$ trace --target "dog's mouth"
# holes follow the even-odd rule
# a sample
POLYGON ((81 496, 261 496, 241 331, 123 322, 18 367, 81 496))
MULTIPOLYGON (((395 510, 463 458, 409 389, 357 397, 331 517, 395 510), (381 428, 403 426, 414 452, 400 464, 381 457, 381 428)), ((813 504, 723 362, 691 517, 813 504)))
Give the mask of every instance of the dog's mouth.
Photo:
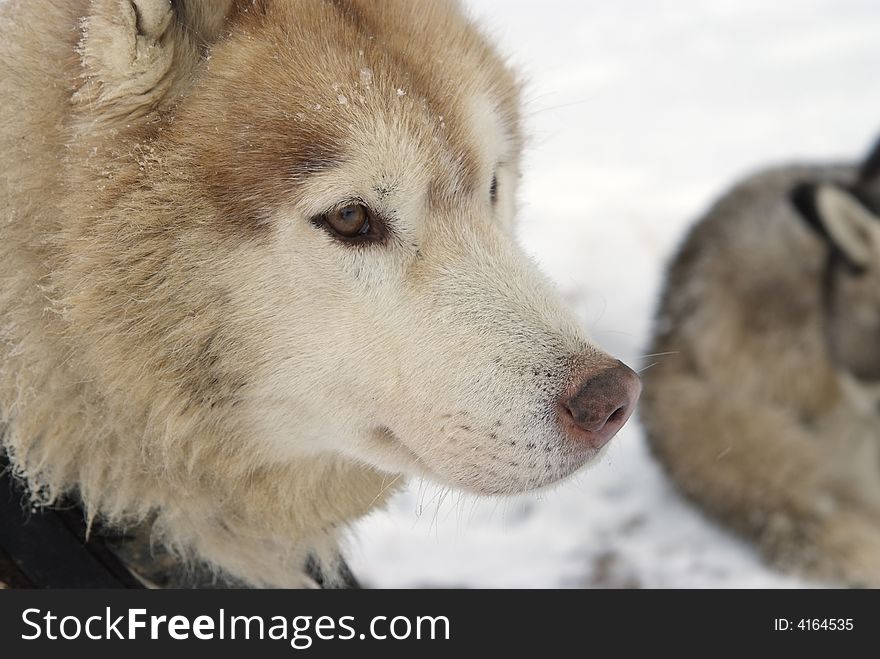
MULTIPOLYGON (((458 453, 447 447, 439 448, 435 446, 431 456, 426 456, 414 449, 388 426, 380 426, 370 433, 368 446, 371 461, 379 468, 425 479, 485 496, 518 494, 538 490, 554 485, 595 460, 604 452, 603 448, 589 448, 573 451, 563 445, 545 444, 535 441, 495 438, 481 446, 471 446, 470 455, 458 453)), ((437 443, 449 442, 455 446, 455 437, 438 438, 437 443)))
POLYGON ((539 395, 520 396, 517 405, 507 399, 476 401, 453 397, 453 404, 421 405, 424 412, 417 417, 402 415, 400 409, 388 409, 384 425, 375 427, 362 438, 355 450, 360 458, 384 471, 425 478, 443 485, 485 495, 515 494, 538 490, 563 480, 602 455, 609 442, 624 425, 635 408, 641 389, 641 383, 636 373, 617 359, 591 356, 572 361, 569 374, 549 391, 545 388, 539 395))

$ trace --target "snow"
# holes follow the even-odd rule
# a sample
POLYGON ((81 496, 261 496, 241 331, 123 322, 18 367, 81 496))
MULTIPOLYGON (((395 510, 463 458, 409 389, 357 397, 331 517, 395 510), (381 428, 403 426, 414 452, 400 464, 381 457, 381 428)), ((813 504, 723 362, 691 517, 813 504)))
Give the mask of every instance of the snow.
MULTIPOLYGON (((686 0, 672 4, 638 0, 598 3, 557 0, 470 0, 466 3, 528 79, 527 125, 532 138, 522 188, 521 241, 556 282, 599 344, 629 362, 639 364, 666 259, 690 222, 729 184, 754 168, 791 160, 857 159, 868 147, 880 125, 880 5, 873 0, 686 0)), ((514 587, 638 586, 643 587, 799 587, 805 583, 767 569, 749 547, 711 523, 680 498, 649 454, 636 419, 624 429, 602 463, 544 494, 485 500, 417 482, 358 526, 349 553, 354 569, 367 584, 382 587, 453 586, 514 587)))

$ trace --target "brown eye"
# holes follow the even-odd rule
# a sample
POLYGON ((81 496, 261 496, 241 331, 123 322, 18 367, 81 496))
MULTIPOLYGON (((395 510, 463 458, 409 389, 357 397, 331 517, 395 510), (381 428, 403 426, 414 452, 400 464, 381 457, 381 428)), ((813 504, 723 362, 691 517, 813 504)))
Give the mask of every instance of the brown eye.
POLYGON ((360 204, 351 204, 326 213, 323 217, 324 222, 333 231, 343 237, 351 238, 368 233, 370 230, 370 214, 367 208, 360 204))

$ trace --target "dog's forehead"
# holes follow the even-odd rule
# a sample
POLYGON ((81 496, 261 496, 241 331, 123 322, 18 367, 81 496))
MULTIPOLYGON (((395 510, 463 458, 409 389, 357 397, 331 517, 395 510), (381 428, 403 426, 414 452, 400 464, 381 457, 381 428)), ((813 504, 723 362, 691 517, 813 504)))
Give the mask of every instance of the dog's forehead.
MULTIPOLYGON (((303 96, 314 100, 307 108, 312 120, 325 124, 325 130, 339 129, 347 143, 367 143, 386 148, 405 158, 409 145, 410 161, 402 164, 407 167, 424 167, 429 163, 443 162, 439 170, 448 174, 452 163, 457 171, 459 186, 470 187, 485 175, 483 162, 501 147, 502 135, 516 133, 516 91, 513 79, 482 36, 472 27, 455 2, 432 2, 339 0, 320 4, 317 16, 320 24, 308 33, 315 42, 315 54, 325 52, 327 57, 316 57, 320 70, 298 67, 298 71, 310 73, 303 82, 303 96)), ((301 10, 289 9, 286 18, 304 28, 301 10)), ((436 180, 436 186, 453 184, 436 180)))
POLYGON ((478 185, 486 185, 502 143, 514 155, 518 150, 518 83, 479 32, 469 22, 454 3, 387 0, 380 2, 344 1, 270 2, 238 19, 227 41, 220 45, 208 63, 210 83, 198 105, 222 109, 198 120, 200 129, 229 136, 222 149, 206 139, 197 159, 210 165, 205 184, 226 215, 250 226, 261 225, 269 208, 288 201, 298 182, 330 169, 343 169, 354 160, 361 175, 426 179, 432 195, 458 199, 478 185))
MULTIPOLYGON (((371 180, 387 192, 396 187, 403 192, 410 190, 425 190, 435 203, 469 196, 479 185, 488 188, 493 171, 500 161, 509 158, 513 142, 499 118, 495 103, 483 93, 462 94, 447 99, 443 105, 430 104, 418 91, 399 88, 392 93, 396 96, 382 110, 352 107, 353 122, 346 127, 345 160, 339 166, 349 174, 356 174, 364 182, 371 180)), ((379 91, 383 98, 388 98, 388 91, 379 91)))

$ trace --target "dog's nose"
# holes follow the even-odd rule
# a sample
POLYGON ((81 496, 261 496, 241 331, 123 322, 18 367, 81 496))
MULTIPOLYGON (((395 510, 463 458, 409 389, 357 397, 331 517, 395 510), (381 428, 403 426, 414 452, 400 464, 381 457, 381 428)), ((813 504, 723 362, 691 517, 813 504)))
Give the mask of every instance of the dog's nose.
POLYGON ((560 400, 558 411, 562 428, 568 438, 596 449, 601 448, 615 435, 631 416, 641 391, 641 382, 637 374, 619 360, 616 364, 598 371, 594 369, 585 370, 575 376, 572 385, 560 400))

